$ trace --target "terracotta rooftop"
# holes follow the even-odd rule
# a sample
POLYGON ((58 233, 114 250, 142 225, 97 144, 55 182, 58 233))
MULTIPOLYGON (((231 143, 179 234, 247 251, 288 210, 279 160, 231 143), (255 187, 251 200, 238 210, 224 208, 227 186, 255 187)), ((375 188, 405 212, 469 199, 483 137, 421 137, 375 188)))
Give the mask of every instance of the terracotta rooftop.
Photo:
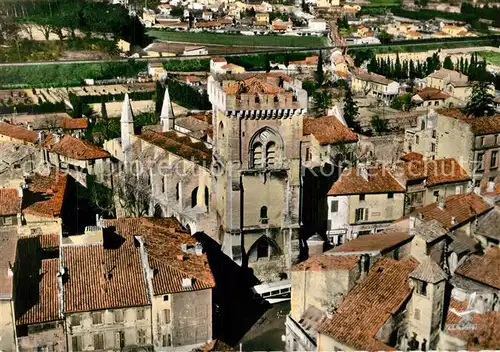
POLYGON ((24 190, 22 208, 23 214, 28 214, 45 217, 58 218, 61 214, 67 187, 67 176, 61 172, 52 171, 49 176, 43 176, 39 174, 35 174, 29 177, 26 181, 28 188, 24 190))
POLYGON ((225 58, 221 57, 214 57, 211 59, 213 62, 220 63, 225 63, 227 62, 225 58))
POLYGON ((411 294, 411 290, 408 283, 408 275, 417 267, 418 262, 411 257, 398 261, 386 258, 379 260, 372 268, 365 279, 355 286, 347 295, 331 319, 325 319, 318 328, 318 332, 324 334, 337 341, 353 349, 360 350, 393 350, 393 348, 376 339, 376 334, 389 318, 398 311, 411 294))
POLYGON ((414 238, 407 232, 396 232, 387 230, 376 234, 360 236, 353 240, 349 241, 326 252, 326 253, 334 255, 342 253, 351 253, 382 252, 397 246, 400 246, 414 238))
POLYGON ((312 135, 317 139, 320 144, 354 143, 358 141, 357 135, 334 116, 325 116, 327 117, 313 118, 305 118, 303 121, 303 135, 312 135))
POLYGON ((27 236, 19 239, 16 263, 16 286, 15 305, 16 325, 23 325, 34 324, 58 320, 60 319, 59 291, 57 282, 59 269, 59 258, 43 259, 40 244, 40 238, 37 236, 27 236))
POLYGON ((440 109, 436 110, 439 114, 454 118, 459 119, 470 125, 471 131, 476 135, 482 135, 489 134, 500 133, 500 113, 493 116, 477 118, 471 118, 462 113, 459 109, 449 108, 444 109, 440 109))
POLYGON ((427 256, 422 263, 421 263, 410 273, 410 277, 416 279, 434 284, 444 280, 448 280, 448 275, 444 272, 442 268, 428 256, 427 256))
POLYGON ((156 132, 152 130, 144 130, 138 137, 143 140, 176 155, 195 162, 202 166, 209 167, 212 161, 212 155, 211 150, 206 147, 202 142, 193 142, 190 137, 187 136, 174 131, 166 132, 156 132))
POLYGON ((378 83, 383 85, 387 85, 394 82, 393 80, 389 79, 384 76, 376 74, 365 72, 360 72, 356 74, 356 78, 365 81, 373 82, 378 83))
POLYGON ((420 213, 425 221, 436 220, 445 228, 449 230, 459 226, 474 219, 478 216, 483 214, 492 208, 492 207, 479 196, 474 193, 467 194, 463 194, 450 196, 445 199, 444 208, 440 208, 437 202, 416 209, 411 213, 400 220, 407 218, 411 215, 416 215, 420 213), (454 217, 456 224, 451 223, 454 217))
POLYGON ((462 167, 454 158, 446 158, 448 159, 426 160, 428 161, 420 160, 415 160, 407 162, 402 165, 404 175, 407 180, 414 180, 425 179, 427 187, 448 183, 461 182, 469 181, 471 179, 467 172, 462 167))
POLYGON ((214 279, 205 254, 185 253, 181 248, 182 243, 193 247, 197 241, 181 227, 180 223, 174 218, 155 219, 151 218, 122 218, 115 220, 105 220, 105 226, 114 227, 116 232, 130 241, 134 235, 143 236, 148 255, 149 264, 156 271, 152 279, 154 295, 187 291, 182 285, 182 279, 192 278, 192 290, 212 289, 215 285, 214 279))
POLYGON ((428 77, 439 79, 450 78, 450 81, 467 81, 469 77, 457 71, 442 68, 430 74, 428 77))
POLYGON ((82 129, 86 129, 88 126, 88 119, 86 118, 73 118, 69 119, 63 119, 61 122, 62 128, 68 130, 82 129))
POLYGON ((341 195, 362 194, 400 192, 404 192, 403 186, 399 183, 388 169, 381 166, 373 166, 371 167, 367 167, 368 179, 366 179, 360 175, 360 171, 358 167, 351 167, 344 170, 337 181, 332 186, 327 195, 341 195))
POLYGON ((465 259, 465 261, 456 269, 455 273, 475 281, 492 287, 500 290, 500 247, 491 247, 487 249, 483 255, 474 254, 465 259))
POLYGON ((71 159, 82 160, 91 160, 111 157, 109 153, 101 148, 87 141, 65 134, 57 142, 53 135, 48 135, 41 145, 49 151, 71 159))
POLYGON ((450 95, 438 89, 433 88, 429 87, 426 87, 417 93, 416 96, 420 97, 423 101, 440 100, 444 100, 450 97, 450 95))
POLYGON ((17 189, 7 188, 9 189, 0 189, 0 216, 16 215, 21 213, 21 205, 22 199, 19 197, 17 189))
POLYGON ((479 314, 470 314, 467 318, 461 317, 452 313, 450 313, 459 319, 448 319, 451 316, 449 312, 448 317, 446 323, 451 325, 447 325, 446 330, 447 333, 460 339, 466 343, 466 349, 471 351, 486 350, 497 350, 500 345, 500 329, 498 328, 500 325, 500 312, 496 311, 479 314), (463 321, 464 327, 461 326, 463 321), (471 330, 470 326, 474 327, 471 330))
POLYGON ((59 234, 44 234, 40 235, 40 245, 42 249, 52 249, 59 248, 60 246, 60 241, 61 239, 59 234))
POLYGON ((403 155, 400 159, 407 162, 412 161, 416 161, 423 160, 423 155, 419 153, 415 152, 410 152, 408 153, 403 155))
POLYGON ((63 288, 63 293, 65 305, 65 311, 69 313, 87 311, 148 305, 147 289, 139 252, 130 241, 124 240, 117 235, 109 234, 110 246, 106 244, 108 238, 104 237, 104 244, 98 244, 62 247, 63 266, 67 268, 68 278, 63 288))
POLYGON ((16 140, 22 141, 30 143, 35 143, 38 138, 38 133, 29 129, 0 121, 0 135, 6 136, 16 140))
POLYGON ((349 270, 356 266, 360 258, 361 257, 353 255, 351 256, 333 256, 325 254, 321 254, 319 255, 313 256, 304 261, 293 266, 289 271, 312 271, 345 270, 349 270))
POLYGON ((4 227, 0 229, 0 300, 5 299, 11 299, 13 292, 13 278, 9 274, 9 268, 13 268, 15 264, 17 240, 17 229, 14 227, 4 227))

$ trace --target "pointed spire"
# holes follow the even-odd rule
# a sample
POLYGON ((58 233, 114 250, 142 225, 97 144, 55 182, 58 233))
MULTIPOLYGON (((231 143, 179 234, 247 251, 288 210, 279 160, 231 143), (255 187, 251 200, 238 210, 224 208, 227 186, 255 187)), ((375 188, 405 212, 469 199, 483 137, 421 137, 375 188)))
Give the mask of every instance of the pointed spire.
POLYGON ((169 91, 167 86, 165 90, 165 92, 161 111, 160 116, 162 127, 162 131, 168 131, 173 129, 174 128, 173 123, 174 125, 174 117, 172 105, 170 98, 169 91))
POLYGON ((125 95, 122 107, 121 118, 121 122, 133 123, 133 115, 130 100, 128 93, 125 93, 125 95))

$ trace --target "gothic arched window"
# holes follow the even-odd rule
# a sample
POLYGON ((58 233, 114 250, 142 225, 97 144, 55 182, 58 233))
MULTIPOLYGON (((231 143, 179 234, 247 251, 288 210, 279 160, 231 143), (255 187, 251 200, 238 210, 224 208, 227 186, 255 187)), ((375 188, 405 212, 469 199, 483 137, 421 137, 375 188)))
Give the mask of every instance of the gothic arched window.
POLYGON ((283 144, 280 136, 276 132, 269 128, 265 128, 257 133, 252 137, 250 144, 249 168, 272 168, 280 165, 281 160, 282 146, 283 144))
POLYGON ((253 167, 262 167, 263 148, 261 143, 255 143, 253 147, 252 154, 253 152, 253 167))
POLYGON ((267 167, 271 167, 275 165, 276 151, 276 144, 273 142, 269 142, 266 147, 266 165, 267 167))

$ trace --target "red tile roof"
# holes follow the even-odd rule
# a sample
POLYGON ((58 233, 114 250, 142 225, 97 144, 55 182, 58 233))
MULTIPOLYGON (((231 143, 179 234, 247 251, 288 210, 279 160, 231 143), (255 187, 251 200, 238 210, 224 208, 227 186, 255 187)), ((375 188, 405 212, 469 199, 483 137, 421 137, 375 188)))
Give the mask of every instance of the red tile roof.
POLYGON ((22 141, 31 143, 35 143, 38 138, 38 133, 29 129, 0 121, 0 135, 6 136, 11 138, 22 141))
POLYGON ((428 205, 414 210, 415 211, 396 221, 399 221, 407 218, 411 215, 422 214, 425 221, 436 220, 446 229, 452 229, 472 220, 478 216, 483 214, 493 208, 479 196, 474 193, 470 193, 468 194, 463 194, 450 196, 445 199, 444 209, 440 208, 437 202, 428 205), (452 225, 452 218, 455 218, 456 225, 452 225))
POLYGON ((72 118, 70 119, 62 119, 61 124, 62 124, 62 128, 68 130, 82 129, 86 129, 88 126, 88 119, 86 118, 72 118))
POLYGON ((432 160, 425 161, 421 160, 407 162, 402 165, 404 174, 406 179, 409 180, 426 179, 426 185, 428 187, 441 184, 459 182, 464 182, 470 180, 470 176, 468 174, 455 159, 451 158, 432 160))
POLYGON ((326 252, 330 254, 357 252, 374 252, 383 251, 405 243, 410 241, 413 236, 410 236, 408 232, 394 232, 386 230, 386 231, 376 234, 359 236, 355 239, 345 243, 326 252))
POLYGON ((115 227, 115 231, 125 238, 131 238, 135 235, 144 236, 150 266, 156 270, 152 280, 154 295, 187 291, 182 286, 182 279, 192 278, 192 290, 210 289, 216 285, 205 254, 198 255, 185 253, 181 249, 181 244, 195 245, 197 241, 188 233, 183 230, 179 222, 173 218, 156 219, 150 218, 122 218, 115 220, 106 220, 106 226, 115 227))
POLYGON ((354 143, 358 141, 357 135, 334 116, 325 116, 327 117, 313 118, 305 118, 303 122, 303 135, 314 135, 320 144, 354 143))
POLYGON ((407 162, 410 161, 414 161, 423 160, 423 155, 419 153, 415 152, 410 152, 402 156, 401 157, 400 159, 407 162))
POLYGON ((392 350, 393 348, 376 339, 375 336, 379 330, 389 318, 393 314, 397 312, 412 293, 408 283, 408 276, 419 263, 411 257, 406 259, 397 261, 392 259, 384 258, 378 261, 369 272, 366 278, 353 288, 347 295, 331 319, 326 319, 318 326, 318 332, 324 334, 341 343, 358 350, 392 350))
POLYGON ((213 57, 211 60, 214 62, 220 63, 224 63, 227 62, 225 58, 219 57, 213 57))
POLYGON ((21 203, 22 199, 19 197, 17 189, 0 189, 0 216, 15 215, 21 213, 21 203))
POLYGON ((105 248, 102 244, 62 247, 63 264, 67 269, 68 278, 64 286, 63 292, 65 305, 65 311, 69 313, 125 307, 148 305, 147 289, 140 257, 139 250, 131 243, 126 241, 117 248, 105 248))
POLYGON ((59 248, 60 246, 60 235, 58 234, 42 234, 44 235, 40 235, 40 244, 42 249, 48 249, 59 248))
POLYGON ((441 90, 434 88, 428 87, 423 89, 419 92, 417 94, 423 101, 438 100, 444 100, 450 97, 451 96, 441 90))
POLYGON ((471 351, 482 350, 497 350, 500 345, 500 329, 498 328, 500 325, 500 312, 496 311, 479 314, 470 314, 471 321, 464 321, 465 327, 460 326, 461 321, 465 319, 463 317, 459 320, 455 319, 447 320, 447 324, 453 324, 446 327, 446 332, 460 339, 466 343, 466 349, 471 351))
POLYGON ((475 254, 470 256, 456 269, 455 273, 470 279, 498 289, 500 289, 500 247, 489 247, 482 256, 475 254))
POLYGON ((471 131, 476 135, 482 135, 489 134, 500 133, 500 113, 493 116, 476 118, 471 118, 462 113, 459 109, 451 108, 438 109, 437 111, 439 114, 454 118, 459 119, 470 125, 471 131))
POLYGON ((87 141, 68 135, 62 135, 57 143, 53 135, 48 135, 42 145, 49 151, 71 159, 82 160, 91 160, 111 157, 109 153, 101 148, 87 141))
POLYGON ((349 270, 356 266, 358 262, 360 257, 355 255, 349 256, 333 256, 325 254, 321 254, 316 256, 311 257, 304 261, 293 266, 290 270, 293 271, 308 271, 349 270))
POLYGON ((26 180, 28 188, 24 192, 22 210, 23 214, 28 214, 45 217, 56 218, 60 216, 62 209, 67 186, 67 176, 61 172, 52 171, 49 176, 43 176, 39 174, 35 174, 26 180))
POLYGON ((358 167, 351 167, 344 170, 337 181, 332 186, 327 195, 340 195, 361 194, 399 192, 404 192, 403 186, 399 183, 388 169, 381 166, 373 166, 371 167, 367 167, 368 176, 368 180, 364 178, 360 175, 358 167))
POLYGON ((5 227, 0 229, 0 299, 8 299, 12 298, 13 290, 13 278, 9 274, 9 268, 13 268, 15 264, 17 240, 17 229, 14 227, 5 227))
POLYGON ((16 325, 25 325, 34 324, 52 321, 60 319, 60 308, 58 290, 57 276, 59 269, 59 259, 42 259, 40 240, 39 236, 26 236, 19 239, 16 266, 16 290, 15 301, 16 325))

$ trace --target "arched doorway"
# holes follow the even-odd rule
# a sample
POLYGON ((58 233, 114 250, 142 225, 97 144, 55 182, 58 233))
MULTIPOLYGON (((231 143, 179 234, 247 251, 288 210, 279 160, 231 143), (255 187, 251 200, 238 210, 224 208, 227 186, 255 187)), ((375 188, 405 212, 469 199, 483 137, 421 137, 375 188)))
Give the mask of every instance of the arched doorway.
POLYGON ((248 253, 249 262, 255 262, 259 260, 266 259, 271 259, 275 257, 280 255, 281 253, 279 246, 271 239, 267 236, 263 235, 252 245, 248 253))

